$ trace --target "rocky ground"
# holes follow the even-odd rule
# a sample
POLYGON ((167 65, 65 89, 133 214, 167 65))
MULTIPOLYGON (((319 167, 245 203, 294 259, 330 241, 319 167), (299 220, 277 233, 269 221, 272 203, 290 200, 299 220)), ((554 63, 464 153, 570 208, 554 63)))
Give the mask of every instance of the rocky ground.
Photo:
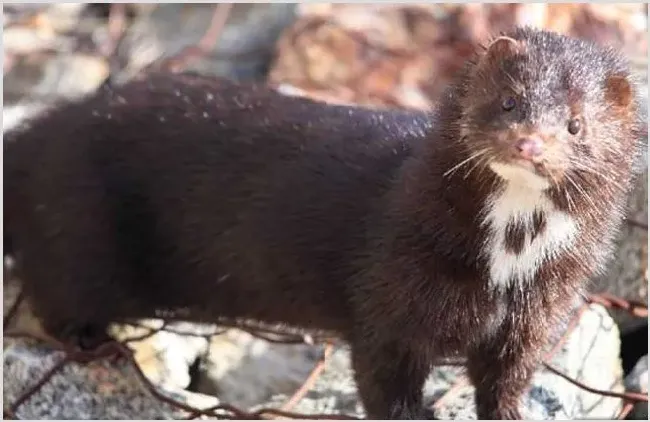
MULTIPOLYGON (((231 78, 263 80, 290 92, 337 102, 352 102, 373 106, 428 107, 473 41, 512 22, 537 24, 621 46, 637 64, 640 80, 647 85, 647 47, 645 43, 645 8, 638 12, 632 7, 563 6, 569 9, 502 6, 491 8, 416 5, 407 7, 264 4, 221 5, 215 13, 215 5, 128 5, 120 12, 103 5, 68 4, 62 5, 5 5, 3 131, 61 97, 72 98, 92 91, 109 79, 118 84, 149 68, 190 69, 231 78)), ((144 380, 127 360, 100 359, 89 364, 70 363, 61 369, 36 393, 15 410, 18 418, 142 419, 183 417, 188 414, 154 397, 144 381, 148 378, 164 395, 201 409, 226 404, 252 412, 266 407, 284 408, 326 350, 321 344, 277 344, 234 329, 215 336, 207 336, 214 328, 180 324, 173 329, 194 335, 161 332, 131 345, 144 380)), ((647 394, 647 336, 643 344, 624 336, 647 324, 647 318, 635 318, 592 303, 582 315, 576 328, 552 361, 553 366, 595 388, 620 391, 625 388, 647 394), (626 349, 629 371, 624 371, 621 362, 621 333, 626 349)), ((630 224, 623 230, 616 258, 607 274, 594 282, 593 292, 603 291, 647 303, 647 168, 630 201, 630 224)), ((541 367, 524 404, 532 419, 613 418, 624 406, 623 401, 587 392, 541 367)), ((293 409, 298 412, 363 415, 350 372, 348 350, 339 344, 324 366, 324 371, 293 409)), ((4 339, 4 410, 65 356, 40 342, 4 339)), ((425 393, 441 418, 475 418, 470 386, 464 385, 460 367, 440 366, 431 374, 425 393)), ((12 328, 38 331, 26 308, 12 328)), ((4 280, 5 313, 15 297, 16 286, 4 280)), ((116 327, 116 334, 124 339, 140 332, 132 327, 116 327)), ((634 407, 633 416, 647 419, 647 404, 634 407)), ((220 411, 232 416, 232 408, 220 411)))

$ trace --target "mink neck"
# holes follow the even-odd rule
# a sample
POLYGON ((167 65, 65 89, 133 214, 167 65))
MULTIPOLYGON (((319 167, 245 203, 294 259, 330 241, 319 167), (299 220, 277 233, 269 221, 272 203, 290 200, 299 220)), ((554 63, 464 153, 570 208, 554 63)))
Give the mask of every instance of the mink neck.
POLYGON ((446 174, 453 167, 470 156, 471 152, 460 139, 460 122, 462 111, 455 92, 450 90, 445 96, 435 116, 432 128, 426 139, 406 162, 391 194, 391 215, 388 222, 390 236, 409 239, 409 247, 419 249, 425 266, 429 255, 444 256, 458 268, 465 268, 471 272, 480 258, 480 250, 486 238, 481 220, 485 205, 490 195, 503 184, 488 167, 480 171, 475 170, 468 173, 473 164, 450 174, 446 174))
POLYGON ((456 170, 451 170, 460 163, 467 160, 473 153, 461 139, 460 126, 462 107, 459 101, 462 94, 461 88, 453 87, 445 94, 438 110, 434 126, 426 141, 421 146, 422 150, 417 153, 404 169, 401 182, 409 202, 415 201, 416 206, 409 208, 421 210, 423 218, 431 219, 431 212, 439 212, 438 207, 447 207, 457 219, 458 224, 477 224, 477 216, 481 215, 481 210, 490 195, 496 189, 503 187, 504 183, 493 171, 484 166, 476 166, 474 162, 469 162, 456 170))

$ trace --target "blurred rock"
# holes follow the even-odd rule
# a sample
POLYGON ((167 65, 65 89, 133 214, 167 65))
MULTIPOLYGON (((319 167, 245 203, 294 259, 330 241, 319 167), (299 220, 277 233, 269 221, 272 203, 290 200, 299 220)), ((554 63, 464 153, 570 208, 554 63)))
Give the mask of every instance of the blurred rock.
MULTIPOLYGON (((233 4, 225 26, 213 51, 191 63, 187 69, 223 76, 234 79, 263 79, 277 38, 283 29, 292 22, 294 5, 274 3, 246 4, 233 4)), ((195 44, 202 38, 209 27, 215 11, 215 4, 182 4, 160 4, 145 18, 138 20, 130 29, 120 50, 120 55, 125 58, 126 70, 124 77, 131 77, 153 61, 173 56, 186 47, 195 44)))
POLYGON ((96 31, 101 31, 105 23, 100 20, 87 18, 82 19, 82 13, 87 6, 82 3, 63 3, 24 12, 12 24, 4 28, 4 87, 5 103, 11 103, 37 97, 41 101, 53 101, 62 97, 73 98, 92 91, 98 87, 108 75, 108 66, 94 42, 93 37, 96 31))
MULTIPOLYGON (((146 337, 141 340, 129 342, 129 346, 134 350, 134 358, 147 378, 161 387, 171 389, 187 389, 192 381, 191 376, 191 368, 200 357, 207 353, 209 340, 206 334, 214 331, 213 327, 205 327, 198 324, 182 323, 175 323, 167 325, 172 331, 159 331, 152 335, 146 336, 148 330, 142 328, 125 325, 117 325, 113 327, 112 333, 115 338, 121 341, 129 339, 146 337)), ((162 327, 162 321, 158 320, 141 321, 144 326, 154 329, 162 327)))
POLYGON ((43 77, 32 90, 32 94, 40 97, 59 98, 76 98, 95 91, 107 77, 109 73, 109 66, 104 57, 81 54, 74 54, 55 57, 47 63, 43 77))
POLYGON ((15 26, 3 30, 4 53, 22 55, 33 53, 38 51, 47 50, 54 51, 66 47, 65 40, 60 37, 54 32, 48 29, 43 29, 20 26, 15 26))
POLYGON ((383 107, 429 108, 464 63, 473 53, 477 44, 483 43, 492 35, 516 25, 531 25, 550 29, 622 48, 632 57, 647 55, 646 35, 647 19, 643 5, 539 4, 472 4, 456 5, 422 4, 397 5, 303 4, 298 8, 298 20, 284 32, 278 43, 278 49, 269 76, 270 84, 291 86, 310 96, 330 102, 351 103, 383 107))
MULTIPOLYGON (((552 361, 554 366, 591 387, 622 392, 623 388, 621 381, 622 373, 619 357, 619 334, 616 325, 604 308, 599 305, 591 305, 583 314, 577 327, 552 361)), ((584 418, 611 419, 621 410, 621 399, 602 396, 585 391, 541 367, 533 381, 531 391, 524 397, 522 410, 526 418, 533 419, 580 419, 584 418)), ((349 353, 347 349, 339 349, 328 362, 325 370, 304 398, 293 410, 297 412, 346 414, 363 417, 362 408, 358 400, 350 366, 349 353)), ((442 419, 476 419, 472 385, 464 384, 454 387, 462 373, 461 368, 440 366, 433 371, 425 386, 425 402, 435 401, 436 417, 442 419)), ((287 401, 289 395, 277 395, 270 401, 255 408, 278 407, 287 401)))
MULTIPOLYGON (((33 314, 27 302, 22 300, 9 321, 9 324, 4 329, 3 333, 14 332, 27 333, 38 336, 42 335, 41 324, 33 314)), ((8 316, 11 307, 15 304, 20 292, 20 286, 16 279, 3 282, 3 318, 8 316)), ((5 336, 3 345, 7 346, 7 341, 11 342, 12 340, 5 336)))
POLYGON ((71 2, 64 3, 51 4, 34 18, 40 28, 47 28, 53 32, 60 33, 73 30, 78 26, 82 12, 87 8, 87 5, 82 2, 77 3, 71 2))
POLYGON ((451 32, 448 24, 449 18, 440 11, 441 17, 434 13, 435 6, 390 6, 362 7, 358 5, 332 5, 329 9, 315 4, 313 11, 308 5, 301 5, 301 18, 281 37, 269 78, 272 85, 290 85, 318 98, 328 97, 330 102, 354 103, 371 106, 396 106, 418 108, 428 108, 435 97, 472 51, 466 31, 451 32))
MULTIPOLYGON (((648 280, 647 275, 648 265, 647 250, 648 234, 646 229, 629 224, 624 224, 618 238, 616 251, 609 263, 607 271, 604 275, 595 279, 589 290, 596 293, 605 292, 621 297, 647 304, 648 290, 648 280)), ((647 210, 648 202, 648 174, 646 165, 644 173, 640 175, 628 203, 629 208, 628 215, 630 219, 647 224, 648 220, 647 210)), ((620 326, 621 331, 626 333, 643 324, 647 323, 647 319, 635 318, 625 311, 621 310, 613 310, 612 312, 620 326)))
POLYGON ((323 348, 318 345, 272 343, 255 337, 246 332, 238 330, 229 330, 225 333, 214 337, 210 340, 210 352, 202 361, 194 385, 194 390, 204 394, 217 396, 222 401, 243 408, 248 408, 268 400, 275 394, 292 394, 304 381, 321 355, 323 348))
MULTIPOLYGON (((84 365, 70 363, 65 365, 29 399, 17 409, 18 419, 178 419, 188 417, 186 413, 155 398, 141 382, 132 366, 123 359, 115 361, 105 359, 84 365)), ((46 347, 18 340, 3 350, 3 373, 4 377, 3 402, 6 409, 63 358, 63 353, 46 347)), ((180 390, 172 391, 158 390, 163 394, 188 405, 204 408, 218 404, 217 399, 180 390)))
MULTIPOLYGON (((648 356, 646 355, 638 361, 636 365, 630 373, 625 379, 625 384, 628 390, 648 394, 648 356)), ((648 402, 641 402, 636 404, 632 412, 629 416, 630 419, 648 420, 648 402)))
POLYGON ((22 124, 31 117, 36 115, 43 110, 44 106, 36 103, 19 103, 14 105, 4 105, 2 112, 2 132, 4 133, 22 124))
MULTIPOLYGON (((616 251, 608 265, 606 273, 593 281, 590 291, 597 293, 605 292, 631 300, 647 304, 648 292, 648 234, 647 230, 648 218, 648 165, 646 152, 642 164, 643 172, 637 176, 634 188, 629 198, 627 214, 631 222, 624 224, 618 238, 616 251), (646 226, 641 227, 638 223, 646 226)), ((647 323, 647 319, 636 318, 621 310, 613 310, 612 312, 622 332, 627 333, 639 326, 647 323)), ((647 108, 648 76, 647 69, 636 69, 641 78, 641 92, 645 93, 643 103, 643 116, 647 115, 647 108)), ((647 144, 647 130, 644 136, 647 144)))
POLYGON ((3 17, 3 26, 6 27, 29 20, 41 13, 49 7, 45 4, 25 3, 11 3, 3 3, 2 11, 3 17))
POLYGON ((34 87, 43 77, 45 72, 45 68, 51 56, 44 54, 32 54, 24 56, 10 56, 5 51, 5 71, 3 79, 3 103, 5 106, 14 104, 20 101, 27 101, 34 87), (7 60, 9 56, 11 59, 7 60))
MULTIPOLYGON (((5 101, 14 102, 27 97, 72 98, 94 91, 109 75, 109 64, 104 56, 114 42, 110 39, 108 27, 108 14, 97 10, 93 11, 85 4, 71 3, 31 9, 17 7, 13 14, 12 25, 4 28, 5 36, 5 101)), ((156 4, 129 8, 124 39, 119 44, 111 65, 115 82, 119 83, 131 79, 158 60, 174 56, 186 47, 194 45, 204 37, 214 17, 215 4, 156 4)), ((264 79, 276 40, 282 30, 293 21, 294 4, 234 4, 213 50, 189 63, 186 69, 238 79, 264 79)))

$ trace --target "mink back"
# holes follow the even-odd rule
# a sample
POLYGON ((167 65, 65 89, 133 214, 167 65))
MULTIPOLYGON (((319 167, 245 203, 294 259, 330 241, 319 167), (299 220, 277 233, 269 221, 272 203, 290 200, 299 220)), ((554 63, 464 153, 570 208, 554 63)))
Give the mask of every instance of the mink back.
POLYGON ((194 318, 213 319, 215 311, 224 316, 247 317, 341 330, 348 320, 349 309, 342 284, 357 270, 351 263, 366 250, 369 226, 404 160, 425 135, 431 122, 426 114, 407 112, 381 112, 341 106, 331 106, 297 98, 288 98, 267 89, 195 76, 159 74, 52 109, 5 137, 5 227, 13 246, 35 261, 24 262, 25 279, 39 279, 49 267, 52 283, 29 288, 50 289, 52 300, 65 300, 82 315, 105 312, 105 318, 148 316, 159 308, 194 318), (57 254, 56 250, 74 251, 76 262, 57 254), (103 263, 99 268, 82 268, 85 262, 103 263))

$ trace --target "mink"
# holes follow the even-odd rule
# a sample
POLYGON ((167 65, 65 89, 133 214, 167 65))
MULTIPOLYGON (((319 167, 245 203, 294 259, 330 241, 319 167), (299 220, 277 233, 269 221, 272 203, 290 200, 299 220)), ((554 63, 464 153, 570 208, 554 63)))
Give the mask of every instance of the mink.
POLYGON ((335 105, 280 94, 268 87, 191 74, 158 73, 55 106, 4 137, 5 244, 13 249, 25 293, 46 331, 54 337, 92 348, 113 321, 160 316, 202 322, 230 318, 333 331, 350 345, 356 384, 367 416, 374 419, 415 419, 435 416, 423 401, 423 386, 436 358, 466 355, 468 375, 474 386, 479 419, 521 418, 520 403, 554 326, 564 318, 587 281, 602 270, 610 256, 642 149, 638 89, 624 59, 614 50, 545 30, 516 28, 491 39, 463 69, 432 110, 424 112, 335 105))

